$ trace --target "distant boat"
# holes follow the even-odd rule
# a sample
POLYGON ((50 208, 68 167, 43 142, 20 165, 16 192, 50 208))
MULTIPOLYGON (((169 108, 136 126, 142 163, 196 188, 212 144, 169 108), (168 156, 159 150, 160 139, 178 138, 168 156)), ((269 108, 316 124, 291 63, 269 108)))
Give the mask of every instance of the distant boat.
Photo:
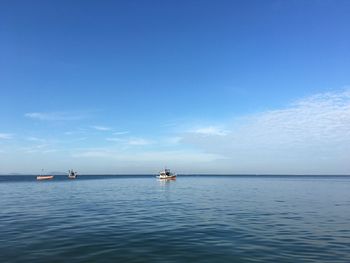
POLYGON ((52 175, 43 175, 43 171, 42 169, 42 174, 37 176, 36 179, 39 180, 49 180, 54 178, 54 176, 52 175))
POLYGON ((68 174, 68 178, 71 179, 76 179, 77 177, 77 172, 72 171, 74 170, 69 170, 68 174))
POLYGON ((165 179, 166 180, 176 180, 176 174, 173 173, 169 170, 171 169, 165 169, 158 174, 160 175, 156 177, 163 180, 165 179))
POLYGON ((50 175, 40 175, 35 178, 38 180, 49 180, 54 178, 54 176, 50 175))

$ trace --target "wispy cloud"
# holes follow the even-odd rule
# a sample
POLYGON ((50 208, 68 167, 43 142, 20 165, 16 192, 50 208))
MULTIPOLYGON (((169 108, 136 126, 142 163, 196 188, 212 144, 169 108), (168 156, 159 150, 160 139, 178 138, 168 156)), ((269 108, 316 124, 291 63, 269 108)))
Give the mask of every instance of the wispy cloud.
POLYGON ((23 115, 26 117, 32 119, 44 121, 67 121, 78 120, 86 118, 86 115, 84 114, 75 113, 67 112, 30 112, 23 115))
POLYGON ((26 138, 28 141, 37 142, 45 142, 46 140, 41 138, 35 137, 28 137, 26 138))
POLYGON ((143 138, 135 138, 137 137, 129 138, 111 137, 105 139, 108 141, 117 142, 122 143, 129 146, 144 146, 154 144, 154 141, 143 138))
POLYGON ((104 126, 96 125, 95 126, 91 126, 91 128, 92 128, 99 131, 109 131, 113 129, 109 127, 104 126))
POLYGON ((127 141, 127 142, 129 145, 136 146, 143 146, 153 144, 153 141, 142 138, 132 138, 127 141))
POLYGON ((49 148, 50 146, 51 145, 45 143, 33 145, 26 147, 22 147, 21 150, 22 151, 26 153, 41 153, 39 152, 43 153, 43 152, 48 150, 48 146, 49 148))
POLYGON ((84 128, 76 128, 78 129, 70 130, 69 130, 63 133, 65 135, 79 135, 86 134, 88 131, 88 129, 84 128))
POLYGON ((350 91, 344 91, 318 94, 302 99, 283 109, 272 110, 244 117, 242 122, 230 123, 224 124, 228 131, 222 132, 212 128, 200 130, 194 130, 186 135, 183 141, 209 153, 221 154, 232 159, 230 169, 239 169, 248 171, 267 172, 305 173, 332 172, 343 172, 350 168, 350 159, 346 158, 350 150, 350 91), (211 136, 197 136, 202 133, 211 136))
POLYGON ((0 139, 6 139, 4 140, 12 139, 13 138, 13 134, 7 133, 0 133, 0 139))
POLYGON ((191 130, 190 132, 193 133, 204 136, 213 136, 211 135, 218 136, 224 136, 228 134, 229 132, 229 131, 222 129, 218 127, 212 126, 208 126, 206 127, 202 127, 191 130))
MULTIPOLYGON (((77 160, 82 166, 95 167, 109 167, 114 169, 118 165, 125 165, 125 171, 133 171, 134 167, 155 167, 166 164, 175 167, 184 167, 189 170, 197 172, 202 171, 206 172, 210 171, 226 173, 319 173, 350 173, 350 161, 349 157, 350 147, 350 90, 337 92, 323 93, 301 99, 285 107, 243 116, 229 121, 207 123, 201 126, 197 120, 191 120, 191 127, 186 123, 179 124, 176 130, 167 131, 158 136, 146 137, 134 137, 126 131, 122 130, 118 131, 109 127, 97 125, 87 127, 82 140, 87 138, 92 129, 100 131, 99 135, 104 135, 105 140, 116 143, 101 142, 99 136, 95 142, 90 140, 86 143, 82 143, 81 148, 90 145, 109 145, 105 148, 77 149, 71 150, 80 144, 65 140, 61 142, 49 140, 41 140, 39 136, 26 138, 28 146, 23 152, 34 153, 49 153, 57 150, 65 153, 64 158, 72 156, 82 160, 77 160)), ((46 116, 33 115, 29 118, 48 120, 59 119, 46 116)), ((9 133, 0 133, 0 139, 10 139, 14 136, 9 133)), ((73 134, 73 130, 66 134, 73 134)))
POLYGON ((213 154, 209 154, 190 151, 152 151, 148 151, 133 153, 119 152, 115 150, 105 149, 91 149, 89 150, 81 151, 73 153, 71 157, 80 158, 106 158, 114 160, 134 162, 140 163, 147 162, 157 163, 162 162, 162 163, 167 162, 167 163, 176 162, 183 162, 187 163, 198 162, 208 162, 213 161, 223 157, 213 154))

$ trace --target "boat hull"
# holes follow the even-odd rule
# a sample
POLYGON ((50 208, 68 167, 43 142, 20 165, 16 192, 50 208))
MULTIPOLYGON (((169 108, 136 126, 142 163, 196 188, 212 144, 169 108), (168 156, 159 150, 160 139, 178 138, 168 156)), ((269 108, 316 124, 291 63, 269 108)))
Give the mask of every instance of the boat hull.
POLYGON ((39 180, 49 180, 54 178, 54 176, 37 176, 36 179, 39 180))
POLYGON ((176 176, 168 176, 164 177, 158 176, 158 179, 163 180, 176 180, 176 176))

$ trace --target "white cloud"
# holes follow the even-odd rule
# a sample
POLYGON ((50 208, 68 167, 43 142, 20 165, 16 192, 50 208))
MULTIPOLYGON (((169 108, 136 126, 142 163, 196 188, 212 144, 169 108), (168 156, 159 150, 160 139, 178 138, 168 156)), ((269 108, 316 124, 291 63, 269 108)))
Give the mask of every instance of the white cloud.
POLYGON ((286 108, 263 112, 245 117, 235 123, 226 123, 224 127, 230 127, 227 132, 221 132, 212 127, 194 130, 186 135, 183 141, 197 147, 205 152, 224 155, 232 160, 225 164, 229 170, 264 173, 282 172, 287 173, 345 173, 350 171, 350 158, 348 154, 350 150, 350 91, 318 94, 298 101, 286 108), (203 134, 211 136, 198 136, 198 134, 203 134))
POLYGON ((21 150, 22 151, 26 153, 42 153, 47 150, 50 145, 45 143, 43 143, 41 144, 34 145, 27 147, 22 147, 21 150))
POLYGON ((84 134, 84 135, 86 134, 88 130, 84 128, 78 128, 74 130, 69 130, 63 133, 65 135, 80 135, 84 134))
MULTIPOLYGON (((96 130, 106 131, 106 140, 117 143, 111 143, 105 148, 78 149, 66 148, 71 141, 59 142, 43 141, 35 137, 26 138, 37 145, 21 149, 23 151, 34 153, 25 155, 28 160, 36 160, 39 166, 42 165, 42 158, 47 158, 45 154, 37 158, 37 153, 46 153, 58 151, 55 155, 62 153, 62 157, 54 161, 48 158, 55 166, 60 162, 72 163, 70 157, 81 158, 74 160, 89 171, 96 171, 102 167, 108 171, 145 171, 149 171, 156 167, 167 165, 173 169, 195 172, 232 173, 252 173, 337 174, 350 173, 350 91, 317 94, 300 100, 292 104, 282 108, 245 116, 221 123, 216 122, 211 125, 195 126, 198 122, 191 120, 192 126, 187 126, 185 122, 178 124, 177 130, 162 134, 158 137, 149 138, 125 136, 128 132, 115 130, 105 126, 94 126, 96 130), (179 129, 187 132, 178 132, 179 129)), ((27 118, 46 120, 60 119, 43 113, 37 113, 27 118)), ((12 134, 0 133, 0 139, 12 139, 12 134)), ((99 141, 94 141, 89 140, 89 144, 98 145, 99 141)), ((65 134, 71 135, 76 132, 69 131, 65 134)), ((14 164, 19 159, 14 157, 14 164)), ((93 131, 88 127, 87 133, 93 131)))
POLYGON ((96 125, 94 126, 90 126, 94 129, 100 131, 109 131, 112 129, 109 127, 96 125))
POLYGON ((41 138, 35 137, 30 137, 26 138, 28 141, 37 142, 45 142, 46 140, 41 138))
POLYGON ((38 120, 45 121, 65 121, 78 120, 82 119, 86 117, 84 114, 71 113, 67 112, 30 112, 24 114, 25 117, 38 120))
POLYGON ((9 139, 12 139, 13 138, 13 134, 7 133, 0 133, 0 139, 7 139, 5 140, 9 139))
POLYGON ((43 153, 55 153, 59 151, 58 149, 46 149, 48 150, 44 150, 43 153))
POLYGON ((129 145, 138 146, 143 146, 153 144, 153 141, 142 138, 132 138, 127 141, 127 142, 129 145))
POLYGON ((129 146, 144 146, 154 144, 154 141, 142 138, 127 138, 113 137, 109 137, 105 139, 108 141, 117 142, 119 142, 129 146))
POLYGON ((132 153, 123 152, 119 152, 115 150, 106 149, 100 148, 102 149, 92 149, 79 151, 71 155, 76 158, 105 158, 120 161, 137 162, 141 164, 144 162, 160 163, 167 162, 183 162, 187 163, 198 162, 210 162, 222 158, 221 156, 213 154, 209 154, 190 151, 151 151, 132 153))
POLYGON ((189 132, 204 136, 224 136, 228 134, 229 132, 218 127, 213 126, 209 126, 205 127, 197 128, 189 132))

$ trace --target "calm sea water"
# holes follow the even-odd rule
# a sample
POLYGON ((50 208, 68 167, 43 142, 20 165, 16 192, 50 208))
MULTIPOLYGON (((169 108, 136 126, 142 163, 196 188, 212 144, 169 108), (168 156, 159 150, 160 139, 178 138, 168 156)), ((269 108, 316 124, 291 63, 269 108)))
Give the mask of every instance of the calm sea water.
POLYGON ((54 181, 38 182, 31 176, 0 176, 0 262, 7 262, 294 262, 350 262, 350 177, 291 177, 187 176, 181 176, 175 181, 161 182, 150 176, 82 176, 76 180, 70 180, 57 176, 54 181))

